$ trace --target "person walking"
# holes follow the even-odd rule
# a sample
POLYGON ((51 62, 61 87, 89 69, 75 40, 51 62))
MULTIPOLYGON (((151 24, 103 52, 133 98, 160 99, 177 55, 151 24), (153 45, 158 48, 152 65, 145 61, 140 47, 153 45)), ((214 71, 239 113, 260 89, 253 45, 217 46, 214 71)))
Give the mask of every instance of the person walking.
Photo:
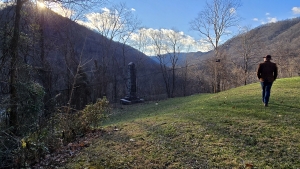
POLYGON ((262 100, 264 104, 265 107, 267 107, 269 102, 270 95, 271 89, 273 83, 276 79, 278 74, 278 69, 276 63, 271 62, 271 55, 268 55, 264 57, 264 62, 259 64, 257 72, 257 76, 260 81, 262 89, 262 100))

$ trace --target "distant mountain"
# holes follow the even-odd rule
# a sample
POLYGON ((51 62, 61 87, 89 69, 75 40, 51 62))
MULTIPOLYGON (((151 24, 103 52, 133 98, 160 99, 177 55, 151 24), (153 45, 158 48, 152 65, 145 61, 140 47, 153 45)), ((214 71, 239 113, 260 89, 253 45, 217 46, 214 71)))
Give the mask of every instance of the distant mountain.
MULTIPOLYGON (((194 61, 195 60, 202 60, 208 57, 207 52, 203 52, 197 51, 199 52, 195 52, 181 53, 175 55, 178 57, 177 65, 179 66, 183 66, 188 62, 192 60, 194 61)), ((159 63, 159 60, 157 56, 151 56, 149 57, 153 59, 151 60, 153 60, 157 63, 159 63)), ((162 55, 166 57, 166 60, 168 60, 170 54, 164 54, 166 55, 162 55)), ((171 66, 171 63, 169 63, 166 65, 171 66)))
MULTIPOLYGON (((222 53, 227 55, 228 59, 238 62, 242 58, 243 52, 245 52, 245 43, 247 43, 249 50, 251 50, 252 59, 255 64, 262 61, 262 57, 268 54, 272 55, 275 62, 285 62, 284 58, 293 57, 297 61, 298 61, 300 50, 300 17, 297 18, 289 19, 272 23, 265 24, 250 30, 248 32, 233 37, 220 46, 220 50, 222 50, 222 53)), ((213 51, 210 51, 206 53, 189 53, 185 55, 192 55, 195 57, 189 57, 191 62, 199 63, 208 58, 213 57, 213 51)), ((256 71, 254 66, 252 71, 256 71)), ((178 60, 184 60, 184 56, 183 59, 178 60)))
POLYGON ((247 37, 247 43, 256 43, 262 45, 257 48, 259 50, 258 55, 263 56, 266 54, 272 54, 276 56, 280 46, 284 46, 291 51, 298 51, 300 44, 300 18, 294 18, 290 19, 276 22, 277 23, 269 23, 255 28, 244 34, 239 35, 229 40, 222 45, 223 50, 224 49, 234 57, 235 57, 235 52, 237 49, 242 47, 241 41, 243 37, 247 37))

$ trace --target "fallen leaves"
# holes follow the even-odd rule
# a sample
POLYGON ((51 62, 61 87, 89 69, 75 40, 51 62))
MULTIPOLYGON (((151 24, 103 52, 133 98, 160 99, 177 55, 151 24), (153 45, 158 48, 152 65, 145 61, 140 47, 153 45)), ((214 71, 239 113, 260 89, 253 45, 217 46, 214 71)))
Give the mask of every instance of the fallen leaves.
POLYGON ((59 148, 54 152, 45 156, 39 163, 32 167, 35 168, 39 168, 47 166, 48 167, 58 166, 62 166, 67 162, 69 158, 72 158, 79 154, 82 149, 90 146, 95 139, 98 138, 103 135, 104 131, 105 133, 106 131, 99 129, 101 130, 94 130, 88 133, 83 137, 78 138, 73 142, 67 144, 59 148))

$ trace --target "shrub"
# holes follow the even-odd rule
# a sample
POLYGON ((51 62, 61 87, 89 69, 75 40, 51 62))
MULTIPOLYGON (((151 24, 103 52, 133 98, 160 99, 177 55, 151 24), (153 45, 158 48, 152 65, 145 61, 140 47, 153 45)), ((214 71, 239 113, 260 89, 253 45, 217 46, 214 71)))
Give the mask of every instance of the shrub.
POLYGON ((82 121, 83 125, 89 128, 92 127, 98 127, 99 124, 101 124, 102 120, 107 117, 106 116, 107 112, 109 111, 108 102, 106 98, 102 99, 98 99, 96 103, 94 104, 90 104, 85 107, 82 111, 82 121))
POLYGON ((92 128, 98 127, 106 116, 106 115, 109 110, 109 103, 106 98, 102 98, 104 99, 98 99, 96 103, 87 105, 86 106, 83 110, 79 111, 73 111, 70 113, 66 113, 66 108, 61 109, 59 113, 56 115, 55 120, 56 118, 57 129, 61 131, 62 133, 62 139, 63 137, 65 143, 74 140, 77 136, 82 135, 86 132, 92 128))

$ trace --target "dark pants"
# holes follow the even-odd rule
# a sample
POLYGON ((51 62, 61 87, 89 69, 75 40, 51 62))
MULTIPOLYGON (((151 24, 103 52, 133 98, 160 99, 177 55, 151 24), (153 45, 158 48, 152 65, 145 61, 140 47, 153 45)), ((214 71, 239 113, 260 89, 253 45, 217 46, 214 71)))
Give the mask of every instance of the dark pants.
POLYGON ((270 95, 272 84, 274 82, 261 82, 262 92, 262 101, 267 105, 269 102, 270 95))

